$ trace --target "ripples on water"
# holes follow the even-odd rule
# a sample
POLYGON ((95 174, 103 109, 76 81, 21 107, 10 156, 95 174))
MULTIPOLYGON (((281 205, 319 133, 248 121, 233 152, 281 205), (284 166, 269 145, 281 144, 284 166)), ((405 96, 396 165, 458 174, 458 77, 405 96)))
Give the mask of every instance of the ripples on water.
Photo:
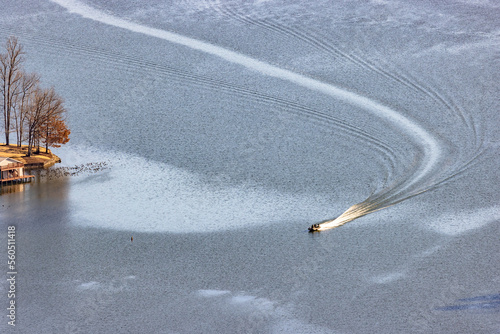
POLYGON ((497 297, 498 223, 497 162, 480 155, 486 146, 497 148, 496 105, 497 72, 491 70, 497 41, 496 8, 476 1, 472 12, 468 6, 395 2, 305 2, 245 1, 114 2, 91 0, 84 2, 106 13, 107 23, 132 21, 136 30, 145 26, 193 38, 189 47, 69 14, 55 4, 33 2, 30 7, 4 5, 7 19, 0 14, 0 34, 18 34, 26 46, 30 69, 37 69, 67 100, 72 131, 71 143, 57 152, 63 160, 63 171, 91 162, 107 161, 109 168, 70 175, 62 172, 26 185, 2 189, 0 223, 17 221, 23 265, 20 316, 25 327, 47 332, 109 332, 125 326, 130 331, 169 332, 347 332, 475 332, 494 328, 497 297), (338 215, 357 202, 341 219, 342 223, 443 185, 447 186, 350 224, 334 233, 306 234, 306 226, 338 215), (366 105, 386 107, 410 121, 409 127, 388 120, 387 113, 367 110, 366 105), (352 92, 350 102, 311 88, 322 85, 352 92), (433 139, 440 144, 437 164, 425 169, 433 139), (193 49, 200 40, 218 46, 216 55, 193 49), (421 127, 420 135, 410 134, 413 122, 421 127), (231 54, 233 64, 220 57, 231 54))
MULTIPOLYGON (((211 7, 221 14, 237 21, 252 25, 297 39, 335 58, 339 57, 366 71, 383 77, 432 100, 439 107, 443 108, 460 119, 463 126, 471 136, 472 141, 476 146, 472 152, 461 160, 456 160, 454 166, 447 166, 448 170, 442 170, 444 162, 451 160, 445 155, 450 152, 432 131, 406 115, 404 109, 398 110, 385 106, 377 101, 324 82, 316 80, 235 52, 231 50, 163 30, 149 27, 109 15, 93 8, 64 1, 55 1, 74 12, 87 18, 149 36, 155 37, 179 44, 195 50, 214 55, 228 61, 262 73, 266 76, 283 80, 327 95, 370 112, 388 122, 398 129, 402 134, 411 138, 415 146, 420 148, 422 154, 414 156, 421 161, 414 162, 415 170, 413 175, 405 175, 407 179, 389 181, 390 186, 379 190, 365 201, 350 208, 337 219, 323 224, 323 228, 339 226, 358 217, 394 204, 422 193, 452 179, 470 166, 481 152, 481 142, 478 142, 478 131, 469 114, 465 116, 463 108, 458 107, 453 101, 448 101, 441 93, 410 78, 384 69, 361 57, 348 54, 327 41, 321 41, 312 34, 287 27, 272 19, 255 19, 250 15, 245 15, 231 5, 225 6, 218 3, 216 7, 211 7)), ((331 122, 338 127, 352 131, 363 139, 368 140, 387 150, 387 145, 379 142, 372 136, 324 113, 295 104, 289 103, 302 113, 320 120, 331 122)), ((183 80, 205 81, 208 85, 215 85, 220 88, 225 86, 231 92, 245 96, 252 94, 260 100, 267 100, 278 105, 288 104, 286 100, 275 98, 200 77, 183 74, 183 80)), ((176 73, 170 69, 169 73, 176 73)))

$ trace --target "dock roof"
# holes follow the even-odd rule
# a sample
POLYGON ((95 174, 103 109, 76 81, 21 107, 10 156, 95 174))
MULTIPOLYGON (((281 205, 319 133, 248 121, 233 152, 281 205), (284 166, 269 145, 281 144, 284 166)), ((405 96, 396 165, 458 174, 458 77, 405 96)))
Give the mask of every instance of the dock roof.
POLYGON ((14 159, 12 158, 4 158, 0 157, 0 166, 7 166, 7 165, 15 163, 16 164, 22 164, 22 162, 14 159))

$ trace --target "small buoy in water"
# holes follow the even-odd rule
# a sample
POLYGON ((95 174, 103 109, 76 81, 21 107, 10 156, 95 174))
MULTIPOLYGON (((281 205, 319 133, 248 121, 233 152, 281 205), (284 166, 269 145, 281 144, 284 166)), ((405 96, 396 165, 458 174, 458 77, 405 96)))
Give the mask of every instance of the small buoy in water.
POLYGON ((131 242, 133 242, 133 235, 131 238, 131 242))

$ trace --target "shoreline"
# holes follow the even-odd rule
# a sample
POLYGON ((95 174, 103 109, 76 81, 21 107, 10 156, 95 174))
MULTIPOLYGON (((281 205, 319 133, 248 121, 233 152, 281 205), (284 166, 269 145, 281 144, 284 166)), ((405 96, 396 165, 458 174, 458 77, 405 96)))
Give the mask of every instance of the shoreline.
POLYGON ((56 155, 52 153, 50 149, 47 152, 42 146, 40 149, 40 153, 34 154, 30 157, 26 157, 27 149, 27 145, 22 145, 20 148, 16 145, 5 145, 4 143, 0 143, 0 158, 11 158, 19 161, 23 163, 25 168, 29 170, 34 169, 46 169, 56 164, 61 162, 61 159, 56 155))

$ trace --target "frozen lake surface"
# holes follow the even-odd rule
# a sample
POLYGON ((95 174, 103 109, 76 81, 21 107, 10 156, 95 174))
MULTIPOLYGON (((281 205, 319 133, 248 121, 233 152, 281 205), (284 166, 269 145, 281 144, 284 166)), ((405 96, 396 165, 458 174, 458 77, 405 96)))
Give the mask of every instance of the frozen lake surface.
MULTIPOLYGON (((500 6, 493 1, 402 2, 398 1, 301 2, 208 0, 162 1, 28 1, 15 5, 0 0, 0 41, 14 34, 26 48, 26 70, 40 72, 43 82, 53 86, 65 98, 72 135, 69 145, 54 151, 63 159, 62 167, 106 162, 106 169, 62 178, 56 171, 34 184, 2 190, 0 220, 4 232, 13 223, 18 229, 18 332, 60 333, 211 333, 500 333, 499 151, 499 93, 500 6), (341 227, 313 235, 306 233, 307 225, 334 219, 359 202, 339 223, 367 214, 341 227)), ((1 298, 7 302, 7 282, 0 284, 1 298)), ((3 319, 0 330, 13 331, 3 319)), ((0 242, 6 244, 6 233, 1 234, 0 242)))

